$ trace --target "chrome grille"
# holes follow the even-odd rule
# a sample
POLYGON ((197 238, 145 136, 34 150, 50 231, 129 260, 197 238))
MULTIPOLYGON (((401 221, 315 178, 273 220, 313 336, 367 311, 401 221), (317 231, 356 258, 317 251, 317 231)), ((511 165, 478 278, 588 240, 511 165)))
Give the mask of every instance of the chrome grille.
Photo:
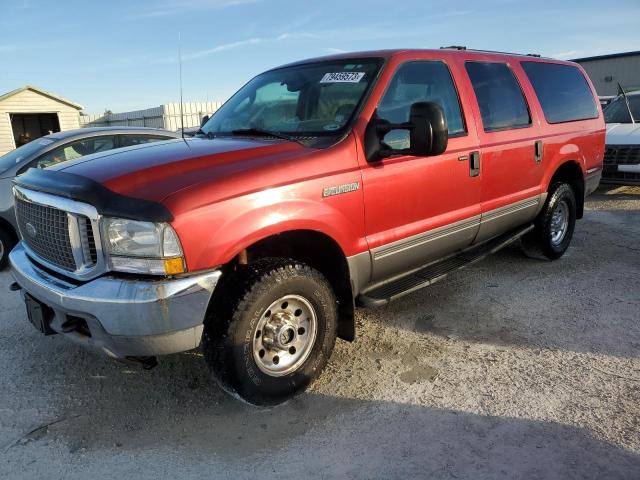
POLYGON ((603 180, 615 181, 623 183, 627 182, 634 183, 640 182, 640 173, 619 171, 618 165, 635 165, 640 164, 640 145, 607 145, 605 150, 603 170, 603 180))
POLYGON ((99 215, 94 206, 62 197, 14 186, 14 193, 17 222, 25 248, 33 258, 47 268, 80 281, 96 278, 107 270, 106 262, 102 251, 99 227, 99 215))
POLYGON ((69 218, 66 212, 55 208, 30 202, 16 198, 15 207, 18 225, 25 243, 36 254, 51 263, 71 272, 75 271, 77 267, 69 234, 69 218))
POLYGON ((604 165, 633 164, 640 164, 640 145, 633 145, 621 146, 612 145, 606 147, 605 151, 604 160, 604 165))

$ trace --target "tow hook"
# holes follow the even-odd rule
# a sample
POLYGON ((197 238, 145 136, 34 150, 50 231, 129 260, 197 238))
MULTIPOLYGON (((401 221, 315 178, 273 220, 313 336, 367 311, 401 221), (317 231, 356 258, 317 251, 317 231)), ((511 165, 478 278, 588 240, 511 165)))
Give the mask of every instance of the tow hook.
POLYGON ((150 370, 158 365, 157 358, 154 356, 129 356, 125 358, 130 361, 141 365, 144 370, 150 370))
POLYGON ((13 292, 14 291, 18 291, 22 289, 22 287, 16 282, 10 283, 9 290, 13 292))

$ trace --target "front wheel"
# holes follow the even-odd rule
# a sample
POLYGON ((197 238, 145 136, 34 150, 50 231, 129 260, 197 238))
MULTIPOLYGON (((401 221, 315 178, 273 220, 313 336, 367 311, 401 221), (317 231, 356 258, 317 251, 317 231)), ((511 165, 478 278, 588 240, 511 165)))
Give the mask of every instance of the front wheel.
POLYGON ((574 190, 566 183, 556 183, 551 186, 545 205, 535 221, 534 229, 522 238, 521 243, 523 249, 526 254, 533 257, 541 255, 552 260, 560 258, 565 252, 569 246, 573 235, 575 226, 577 205, 574 190))
POLYGON ((336 337, 337 303, 332 288, 322 274, 310 267, 295 261, 271 258, 261 260, 234 273, 221 285, 220 300, 213 303, 212 313, 205 326, 203 345, 205 356, 213 372, 225 390, 235 393, 248 402, 259 405, 271 405, 280 403, 303 391, 319 374, 326 364, 334 346, 336 337))

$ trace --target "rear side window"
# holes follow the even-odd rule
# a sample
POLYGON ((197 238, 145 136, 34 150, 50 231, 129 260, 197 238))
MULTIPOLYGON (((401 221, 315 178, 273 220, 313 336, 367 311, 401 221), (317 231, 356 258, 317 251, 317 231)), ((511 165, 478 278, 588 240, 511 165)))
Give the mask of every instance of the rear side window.
POLYGON ((46 168, 56 164, 79 158, 83 156, 95 153, 107 151, 113 149, 115 145, 115 137, 111 136, 100 136, 74 141, 56 148, 37 158, 31 166, 39 168, 46 168))
POLYGON ((532 85, 540 102, 546 119, 548 123, 559 123, 596 118, 599 114, 593 95, 583 74, 578 68, 568 65, 534 62, 522 62, 522 66, 532 85))
POLYGON ((479 105, 485 132, 524 127, 531 125, 531 119, 527 104, 519 84, 509 66, 503 63, 467 62, 465 66, 473 86, 479 105))
POLYGON ((143 144, 166 140, 173 137, 165 137, 145 135, 120 135, 120 147, 126 147, 143 144))

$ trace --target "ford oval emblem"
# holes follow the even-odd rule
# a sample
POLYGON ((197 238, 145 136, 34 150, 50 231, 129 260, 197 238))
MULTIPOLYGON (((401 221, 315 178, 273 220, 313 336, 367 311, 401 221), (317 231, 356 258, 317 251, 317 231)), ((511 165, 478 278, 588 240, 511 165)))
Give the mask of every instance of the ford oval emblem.
POLYGON ((26 232, 31 238, 35 238, 37 235, 37 231, 33 224, 31 223, 26 223, 25 228, 26 232))

